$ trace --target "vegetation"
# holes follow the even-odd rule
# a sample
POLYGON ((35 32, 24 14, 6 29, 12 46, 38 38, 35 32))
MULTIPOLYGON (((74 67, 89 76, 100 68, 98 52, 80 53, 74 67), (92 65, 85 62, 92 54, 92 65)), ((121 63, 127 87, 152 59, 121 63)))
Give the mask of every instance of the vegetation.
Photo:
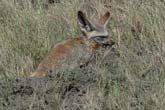
POLYGON ((3 110, 27 110, 98 110, 165 110, 165 22, 165 0, 58 0, 58 2, 53 4, 45 4, 42 0, 38 0, 37 4, 32 4, 30 0, 0 0, 0 80, 0 109, 3 110), (111 11, 112 17, 108 25, 110 34, 116 43, 114 47, 107 51, 102 49, 98 50, 98 56, 95 62, 84 68, 78 68, 70 70, 62 70, 44 78, 27 79, 31 72, 35 70, 39 63, 55 43, 80 35, 80 31, 77 22, 77 10, 83 10, 91 20, 98 18, 107 11, 111 11))

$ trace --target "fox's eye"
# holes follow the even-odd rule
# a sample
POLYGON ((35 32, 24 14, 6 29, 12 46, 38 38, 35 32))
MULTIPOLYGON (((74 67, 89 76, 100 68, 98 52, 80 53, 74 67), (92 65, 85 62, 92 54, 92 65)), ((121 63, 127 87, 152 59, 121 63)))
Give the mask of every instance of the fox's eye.
POLYGON ((109 37, 107 36, 96 36, 92 38, 96 39, 95 40, 99 41, 103 41, 109 37))
POLYGON ((104 38, 108 38, 108 36, 100 36, 98 37, 104 38))
POLYGON ((94 36, 91 38, 108 38, 108 36, 94 36))
POLYGON ((101 37, 96 37, 95 39, 99 41, 103 41, 105 39, 101 37))

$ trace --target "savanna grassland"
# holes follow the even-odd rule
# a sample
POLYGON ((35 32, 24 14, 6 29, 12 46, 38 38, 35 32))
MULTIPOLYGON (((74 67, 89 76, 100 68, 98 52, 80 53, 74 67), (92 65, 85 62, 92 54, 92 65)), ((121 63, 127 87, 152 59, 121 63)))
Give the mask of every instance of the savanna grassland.
POLYGON ((57 0, 57 2, 50 4, 44 1, 40 0, 32 3, 31 0, 0 0, 0 81, 0 110, 165 110, 165 0, 57 0), (77 68, 69 70, 62 70, 58 72, 55 72, 43 78, 27 78, 37 67, 39 63, 52 47, 55 43, 78 36, 81 33, 77 23, 77 10, 83 10, 91 20, 97 19, 107 11, 111 12, 111 19, 108 25, 108 30, 112 38, 115 42, 115 44, 110 50, 99 49, 95 61, 87 67, 83 68, 77 68))

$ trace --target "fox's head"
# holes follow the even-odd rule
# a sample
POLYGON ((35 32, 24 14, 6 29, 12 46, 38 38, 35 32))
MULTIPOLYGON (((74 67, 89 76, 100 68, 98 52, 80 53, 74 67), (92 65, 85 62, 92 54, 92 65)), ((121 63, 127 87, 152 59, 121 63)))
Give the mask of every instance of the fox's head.
POLYGON ((87 39, 90 41, 91 41, 102 47, 111 47, 114 43, 110 37, 109 36, 108 32, 106 28, 106 24, 107 25, 110 18, 110 14, 111 13, 107 12, 96 22, 92 22, 87 19, 85 15, 82 11, 78 11, 78 22, 80 26, 80 28, 83 34, 86 38, 87 39))

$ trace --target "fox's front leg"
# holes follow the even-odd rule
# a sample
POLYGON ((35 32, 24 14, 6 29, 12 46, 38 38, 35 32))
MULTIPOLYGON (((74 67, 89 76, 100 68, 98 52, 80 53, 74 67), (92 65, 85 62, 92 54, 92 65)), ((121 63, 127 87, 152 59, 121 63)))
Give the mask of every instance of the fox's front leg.
POLYGON ((91 62, 93 62, 91 61, 95 58, 96 52, 96 50, 97 46, 95 45, 90 45, 90 47, 86 50, 88 50, 89 56, 88 58, 84 60, 82 58, 81 60, 79 64, 80 64, 79 67, 82 68, 86 66, 91 62))
POLYGON ((79 64, 79 67, 82 68, 88 66, 89 63, 93 61, 92 60, 95 58, 95 54, 91 54, 89 58, 85 60, 81 60, 79 64))

